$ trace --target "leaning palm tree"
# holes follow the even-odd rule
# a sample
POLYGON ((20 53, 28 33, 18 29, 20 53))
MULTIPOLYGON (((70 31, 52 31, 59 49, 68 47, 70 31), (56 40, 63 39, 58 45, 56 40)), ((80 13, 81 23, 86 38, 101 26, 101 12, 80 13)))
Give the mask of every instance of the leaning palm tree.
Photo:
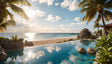
POLYGON ((112 12, 108 10, 112 8, 112 1, 110 0, 82 0, 79 5, 80 8, 82 8, 80 12, 83 13, 81 12, 85 12, 85 16, 83 17, 82 21, 87 21, 87 25, 93 18, 95 18, 97 14, 97 17, 95 21, 96 22, 100 22, 98 21, 102 20, 104 32, 103 31, 104 34, 102 35, 106 35, 106 30, 105 21, 108 21, 112 19, 112 12))
POLYGON ((14 16, 12 12, 14 12, 21 16, 22 17, 26 19, 28 19, 28 17, 22 8, 21 8, 16 5, 25 5, 30 6, 30 3, 26 0, 0 0, 0 31, 2 31, 3 33, 4 29, 5 29, 9 26, 12 25, 14 25, 15 21, 14 20, 14 16), (12 10, 12 11, 11 12, 11 10, 12 10), (10 24, 11 25, 9 25, 9 24, 10 24))

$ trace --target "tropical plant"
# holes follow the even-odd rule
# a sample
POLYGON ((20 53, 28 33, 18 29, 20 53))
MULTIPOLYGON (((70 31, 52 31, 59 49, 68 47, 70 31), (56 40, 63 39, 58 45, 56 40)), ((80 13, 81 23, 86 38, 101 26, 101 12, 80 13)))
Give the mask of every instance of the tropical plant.
POLYGON ((112 8, 112 0, 82 0, 79 5, 80 8, 82 8, 80 12, 83 13, 81 12, 85 12, 85 16, 83 17, 82 21, 87 21, 87 25, 93 18, 95 18, 97 14, 97 17, 95 21, 95 22, 99 22, 102 18, 103 27, 104 31, 104 35, 108 35, 106 34, 106 30, 105 21, 108 21, 112 19, 112 12, 108 10, 112 8))
POLYGON ((99 28, 100 26, 98 22, 95 22, 94 29, 97 28, 98 28, 98 32, 99 30, 99 28))
POLYGON ((17 35, 13 36, 11 38, 12 41, 18 41, 19 39, 17 35))
POLYGON ((14 12, 21 16, 22 17, 26 19, 28 19, 27 15, 26 14, 23 9, 17 6, 18 5, 26 5, 30 6, 30 3, 26 0, 0 0, 0 31, 4 32, 5 29, 9 26, 12 25, 14 26, 15 25, 14 16, 12 12, 13 11, 14 12), (12 11, 11 11, 11 10, 12 10, 12 11), (7 26, 7 25, 8 25, 8 26, 7 26))
POLYGON ((0 41, 2 41, 6 39, 5 37, 0 37, 0 41))
POLYGON ((96 58, 95 61, 99 64, 112 64, 112 34, 107 35, 109 36, 104 36, 100 38, 102 39, 99 39, 97 45, 96 43, 95 49, 98 49, 98 53, 96 58))

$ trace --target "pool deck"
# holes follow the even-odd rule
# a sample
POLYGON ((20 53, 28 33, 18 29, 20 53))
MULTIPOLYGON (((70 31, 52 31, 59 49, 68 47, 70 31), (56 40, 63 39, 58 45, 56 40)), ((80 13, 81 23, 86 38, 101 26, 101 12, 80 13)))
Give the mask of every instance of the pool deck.
POLYGON ((67 38, 62 38, 50 39, 45 40, 33 41, 32 42, 34 46, 46 45, 49 44, 56 44, 58 42, 69 41, 69 39, 77 40, 77 37, 65 37, 67 38))

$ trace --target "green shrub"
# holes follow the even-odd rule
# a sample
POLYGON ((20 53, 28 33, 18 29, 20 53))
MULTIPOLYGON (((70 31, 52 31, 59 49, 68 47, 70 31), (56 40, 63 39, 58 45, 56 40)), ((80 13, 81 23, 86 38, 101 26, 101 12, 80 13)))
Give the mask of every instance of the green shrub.
POLYGON ((96 36, 95 35, 91 35, 90 38, 92 39, 96 39, 96 36))
POLYGON ((96 45, 95 49, 98 49, 98 55, 97 59, 94 60, 97 62, 99 63, 97 64, 112 64, 112 34, 107 35, 109 36, 104 36, 100 38, 102 39, 99 39, 97 44, 96 45))
POLYGON ((19 39, 17 35, 13 36, 11 38, 12 41, 18 41, 19 39))
POLYGON ((62 41, 58 41, 60 42, 55 42, 58 43, 62 43, 62 41))
POLYGON ((5 40, 5 37, 0 37, 0 41, 5 40))

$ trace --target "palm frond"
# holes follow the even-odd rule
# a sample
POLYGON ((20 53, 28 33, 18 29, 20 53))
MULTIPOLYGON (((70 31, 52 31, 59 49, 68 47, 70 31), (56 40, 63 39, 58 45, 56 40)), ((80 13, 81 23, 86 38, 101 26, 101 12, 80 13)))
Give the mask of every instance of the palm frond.
POLYGON ((4 8, 0 16, 0 24, 6 21, 8 16, 7 10, 5 9, 4 8))
POLYGON ((81 7, 89 1, 87 0, 82 0, 79 4, 78 6, 81 7))
POLYGON ((8 14, 11 19, 14 19, 14 15, 7 10, 6 10, 8 14))
POLYGON ((29 0, 7 0, 7 3, 17 4, 28 5, 26 6, 31 6, 31 4, 27 1, 29 0))
POLYGON ((24 18, 28 19, 28 17, 24 11, 24 10, 15 5, 11 4, 9 4, 11 9, 16 13, 18 14, 24 18))
POLYGON ((112 9, 112 1, 111 0, 109 1, 106 3, 105 3, 104 7, 108 9, 112 9))
POLYGON ((105 19, 105 20, 109 22, 109 18, 108 18, 107 14, 103 14, 103 15, 105 19))
POLYGON ((95 22, 99 22, 101 19, 101 17, 99 13, 98 16, 96 20, 95 21, 95 22))
POLYGON ((13 20, 9 20, 1 24, 0 25, 0 32, 2 32, 3 33, 6 29, 7 31, 7 27, 11 26, 15 26, 16 24, 17 23, 13 20))

